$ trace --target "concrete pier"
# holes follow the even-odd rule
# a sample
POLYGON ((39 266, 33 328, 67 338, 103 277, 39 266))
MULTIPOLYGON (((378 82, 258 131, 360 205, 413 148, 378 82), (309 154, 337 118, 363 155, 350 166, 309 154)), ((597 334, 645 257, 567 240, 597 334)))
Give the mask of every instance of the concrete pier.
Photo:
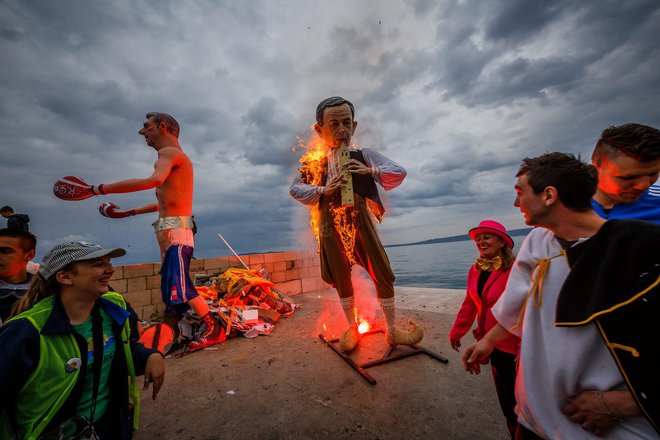
MULTIPOLYGON (((335 291, 307 292, 293 298, 303 304, 292 317, 283 319, 271 335, 248 340, 240 336, 208 349, 179 358, 168 357, 165 383, 156 401, 152 401, 150 390, 142 394, 141 429, 134 435, 137 440, 156 439, 233 439, 508 439, 504 420, 499 408, 489 368, 485 368, 479 377, 465 373, 460 362, 460 354, 453 351, 448 342, 448 332, 465 294, 459 290, 396 287, 397 322, 404 327, 410 318, 425 326, 425 337, 421 345, 447 358, 449 362, 445 364, 423 354, 368 369, 378 383, 372 386, 319 338, 319 333, 338 336, 346 325, 335 291)), ((365 336, 353 356, 360 363, 381 358, 387 348, 383 334, 365 336)), ((464 346, 472 342, 471 334, 463 339, 464 346)))

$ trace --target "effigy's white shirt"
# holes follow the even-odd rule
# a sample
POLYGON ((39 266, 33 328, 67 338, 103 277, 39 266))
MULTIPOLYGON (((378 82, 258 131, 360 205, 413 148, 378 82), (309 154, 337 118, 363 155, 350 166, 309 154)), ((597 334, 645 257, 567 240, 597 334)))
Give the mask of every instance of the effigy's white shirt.
POLYGON ((612 356, 607 348, 594 324, 577 327, 558 327, 554 325, 557 300, 562 286, 570 270, 565 256, 560 254, 562 247, 551 231, 543 228, 534 228, 522 244, 511 272, 505 291, 492 309, 494 316, 504 328, 521 337, 521 344, 515 389, 518 419, 522 425, 549 439, 658 439, 657 433, 643 416, 628 419, 618 424, 601 437, 597 437, 569 419, 561 410, 567 403, 567 398, 586 390, 606 391, 627 388, 612 356), (540 307, 536 307, 531 296, 525 305, 525 297, 531 286, 530 271, 537 260, 558 256, 551 260, 542 284, 542 301, 540 307), (518 320, 520 310, 524 305, 525 309, 521 327, 511 330, 518 320))
MULTIPOLYGON (((371 167, 377 172, 372 175, 375 181, 379 184, 387 191, 393 189, 401 184, 406 176, 406 171, 404 167, 388 158, 381 153, 369 148, 362 148, 362 153, 367 166, 371 167)), ((320 196, 317 190, 317 186, 303 183, 299 172, 295 174, 290 187, 290 195, 303 204, 310 205, 318 203, 320 196)), ((333 149, 328 152, 328 180, 338 172, 338 162, 337 149, 333 149)), ((355 150, 353 147, 348 150, 355 150)))

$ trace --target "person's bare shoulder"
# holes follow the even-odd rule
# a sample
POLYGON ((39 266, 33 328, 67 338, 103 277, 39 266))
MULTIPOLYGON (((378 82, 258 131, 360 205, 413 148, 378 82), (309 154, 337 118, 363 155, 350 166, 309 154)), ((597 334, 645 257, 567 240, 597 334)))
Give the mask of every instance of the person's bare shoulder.
POLYGON ((180 163, 189 162, 190 160, 186 154, 180 148, 172 147, 167 147, 158 151, 159 159, 163 159, 172 161, 176 163, 180 163))

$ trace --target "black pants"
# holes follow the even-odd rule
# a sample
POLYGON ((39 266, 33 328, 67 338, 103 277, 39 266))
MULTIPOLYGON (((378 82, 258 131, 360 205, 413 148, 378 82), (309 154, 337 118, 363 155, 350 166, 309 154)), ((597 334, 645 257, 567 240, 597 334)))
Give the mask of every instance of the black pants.
POLYGON ((94 429, 98 437, 102 440, 111 440, 116 439, 120 437, 119 433, 118 424, 110 415, 111 412, 109 408, 99 420, 97 420, 93 423, 94 429))
POLYGON ((544 440, 544 438, 539 436, 532 431, 519 424, 517 427, 514 438, 516 440, 544 440))
POLYGON ((513 439, 515 436, 517 425, 517 417, 514 410, 516 403, 514 391, 516 372, 516 366, 515 361, 516 355, 498 350, 494 349, 490 356, 490 361, 492 374, 499 402, 502 412, 505 417, 509 433, 513 439))

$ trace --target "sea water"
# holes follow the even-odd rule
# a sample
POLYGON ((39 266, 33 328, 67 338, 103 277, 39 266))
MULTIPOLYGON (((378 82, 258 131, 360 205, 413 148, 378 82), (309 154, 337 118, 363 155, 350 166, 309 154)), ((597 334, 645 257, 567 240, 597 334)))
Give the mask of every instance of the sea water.
POLYGON ((479 255, 473 240, 453 242, 391 247, 387 247, 386 250, 396 277, 395 284, 401 286, 439 288, 465 289, 468 270, 479 255))
MULTIPOLYGON (((386 247, 386 251, 389 257, 396 279, 394 285, 414 287, 444 288, 453 289, 466 289, 468 269, 479 256, 475 243, 469 239, 461 241, 416 245, 386 247)), ((531 228, 510 231, 516 247, 513 252, 518 249, 531 228)))

